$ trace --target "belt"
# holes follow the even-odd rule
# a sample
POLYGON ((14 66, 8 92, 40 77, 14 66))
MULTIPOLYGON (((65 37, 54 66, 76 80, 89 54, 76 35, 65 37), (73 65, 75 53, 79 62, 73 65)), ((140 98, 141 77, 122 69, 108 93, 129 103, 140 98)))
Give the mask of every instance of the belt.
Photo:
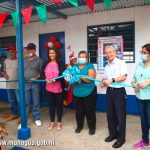
POLYGON ((107 90, 111 91, 124 89, 124 87, 119 88, 111 87, 107 87, 107 90))

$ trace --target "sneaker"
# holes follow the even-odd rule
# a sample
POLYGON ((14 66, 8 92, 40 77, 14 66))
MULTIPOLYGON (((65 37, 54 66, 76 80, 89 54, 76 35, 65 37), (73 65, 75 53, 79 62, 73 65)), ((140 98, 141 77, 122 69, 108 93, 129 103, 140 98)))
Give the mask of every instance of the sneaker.
POLYGON ((48 131, 52 130, 55 126, 54 122, 51 122, 49 127, 48 130, 48 131))
POLYGON ((40 127, 42 125, 41 120, 36 120, 35 123, 37 127, 40 127))
POLYGON ((62 128, 62 124, 60 123, 58 123, 57 127, 57 131, 60 131, 62 128))
POLYGON ((21 127, 21 124, 19 124, 18 129, 18 131, 21 127))
POLYGON ((144 143, 144 148, 149 148, 150 147, 150 143, 144 143))
POLYGON ((6 120, 7 122, 12 121, 18 119, 18 116, 14 115, 10 115, 6 120))
POLYGON ((139 149, 146 148, 150 147, 150 144, 148 143, 144 143, 144 141, 142 139, 141 141, 135 144, 134 147, 135 149, 139 149))

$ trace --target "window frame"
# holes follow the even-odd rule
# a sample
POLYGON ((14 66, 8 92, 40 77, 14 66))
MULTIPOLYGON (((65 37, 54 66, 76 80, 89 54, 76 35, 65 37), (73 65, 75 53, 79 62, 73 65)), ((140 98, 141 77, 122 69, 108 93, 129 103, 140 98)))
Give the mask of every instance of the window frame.
MULTIPOLYGON (((91 28, 95 28, 107 26, 119 25, 132 24, 133 26, 133 61, 124 61, 127 63, 135 63, 135 21, 128 21, 126 22, 109 23, 107 24, 93 25, 87 26, 87 48, 88 54, 90 52, 89 49, 89 29, 91 28)), ((97 63, 98 54, 98 50, 96 50, 96 62, 92 62, 93 64, 97 64, 98 62, 97 63)), ((119 35, 115 35, 111 34, 110 36, 121 36, 119 35)), ((103 35, 102 37, 104 37, 103 35)), ((89 59, 90 61, 90 58, 89 59)))
MULTIPOLYGON (((10 45, 16 46, 16 36, 7 36, 7 37, 0 37, 0 43, 2 39, 2 44, 3 46, 1 46, 1 44, 0 44, 0 48, 8 48, 4 46, 5 44, 4 44, 5 43, 4 40, 8 39, 9 40, 10 38, 12 38, 12 40, 14 40, 15 42, 12 44, 12 42, 10 44, 8 44, 8 47, 10 45)), ((8 42, 9 43, 9 42, 8 42)))

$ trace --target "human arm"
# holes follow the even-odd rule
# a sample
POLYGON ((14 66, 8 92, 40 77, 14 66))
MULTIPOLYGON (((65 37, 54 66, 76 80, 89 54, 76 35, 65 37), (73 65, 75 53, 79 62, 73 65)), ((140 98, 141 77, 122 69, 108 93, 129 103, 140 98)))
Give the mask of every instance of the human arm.
MULTIPOLYGON (((96 71, 93 69, 89 69, 88 72, 88 76, 92 78, 96 78, 96 71)), ((92 82, 92 80, 85 78, 81 78, 81 80, 88 83, 92 82)))

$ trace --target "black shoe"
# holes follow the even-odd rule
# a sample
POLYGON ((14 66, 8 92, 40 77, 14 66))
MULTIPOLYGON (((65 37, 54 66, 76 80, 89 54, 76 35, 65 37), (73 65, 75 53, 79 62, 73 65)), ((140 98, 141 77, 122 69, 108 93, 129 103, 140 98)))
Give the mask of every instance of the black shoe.
POLYGON ((95 129, 89 131, 89 135, 94 135, 95 133, 95 129))
POLYGON ((125 143, 120 143, 117 141, 111 146, 114 148, 119 148, 125 143))
POLYGON ((75 131, 75 133, 80 133, 82 129, 83 128, 77 128, 75 131))
POLYGON ((105 140, 105 142, 110 142, 116 139, 116 137, 110 136, 108 136, 105 140))

